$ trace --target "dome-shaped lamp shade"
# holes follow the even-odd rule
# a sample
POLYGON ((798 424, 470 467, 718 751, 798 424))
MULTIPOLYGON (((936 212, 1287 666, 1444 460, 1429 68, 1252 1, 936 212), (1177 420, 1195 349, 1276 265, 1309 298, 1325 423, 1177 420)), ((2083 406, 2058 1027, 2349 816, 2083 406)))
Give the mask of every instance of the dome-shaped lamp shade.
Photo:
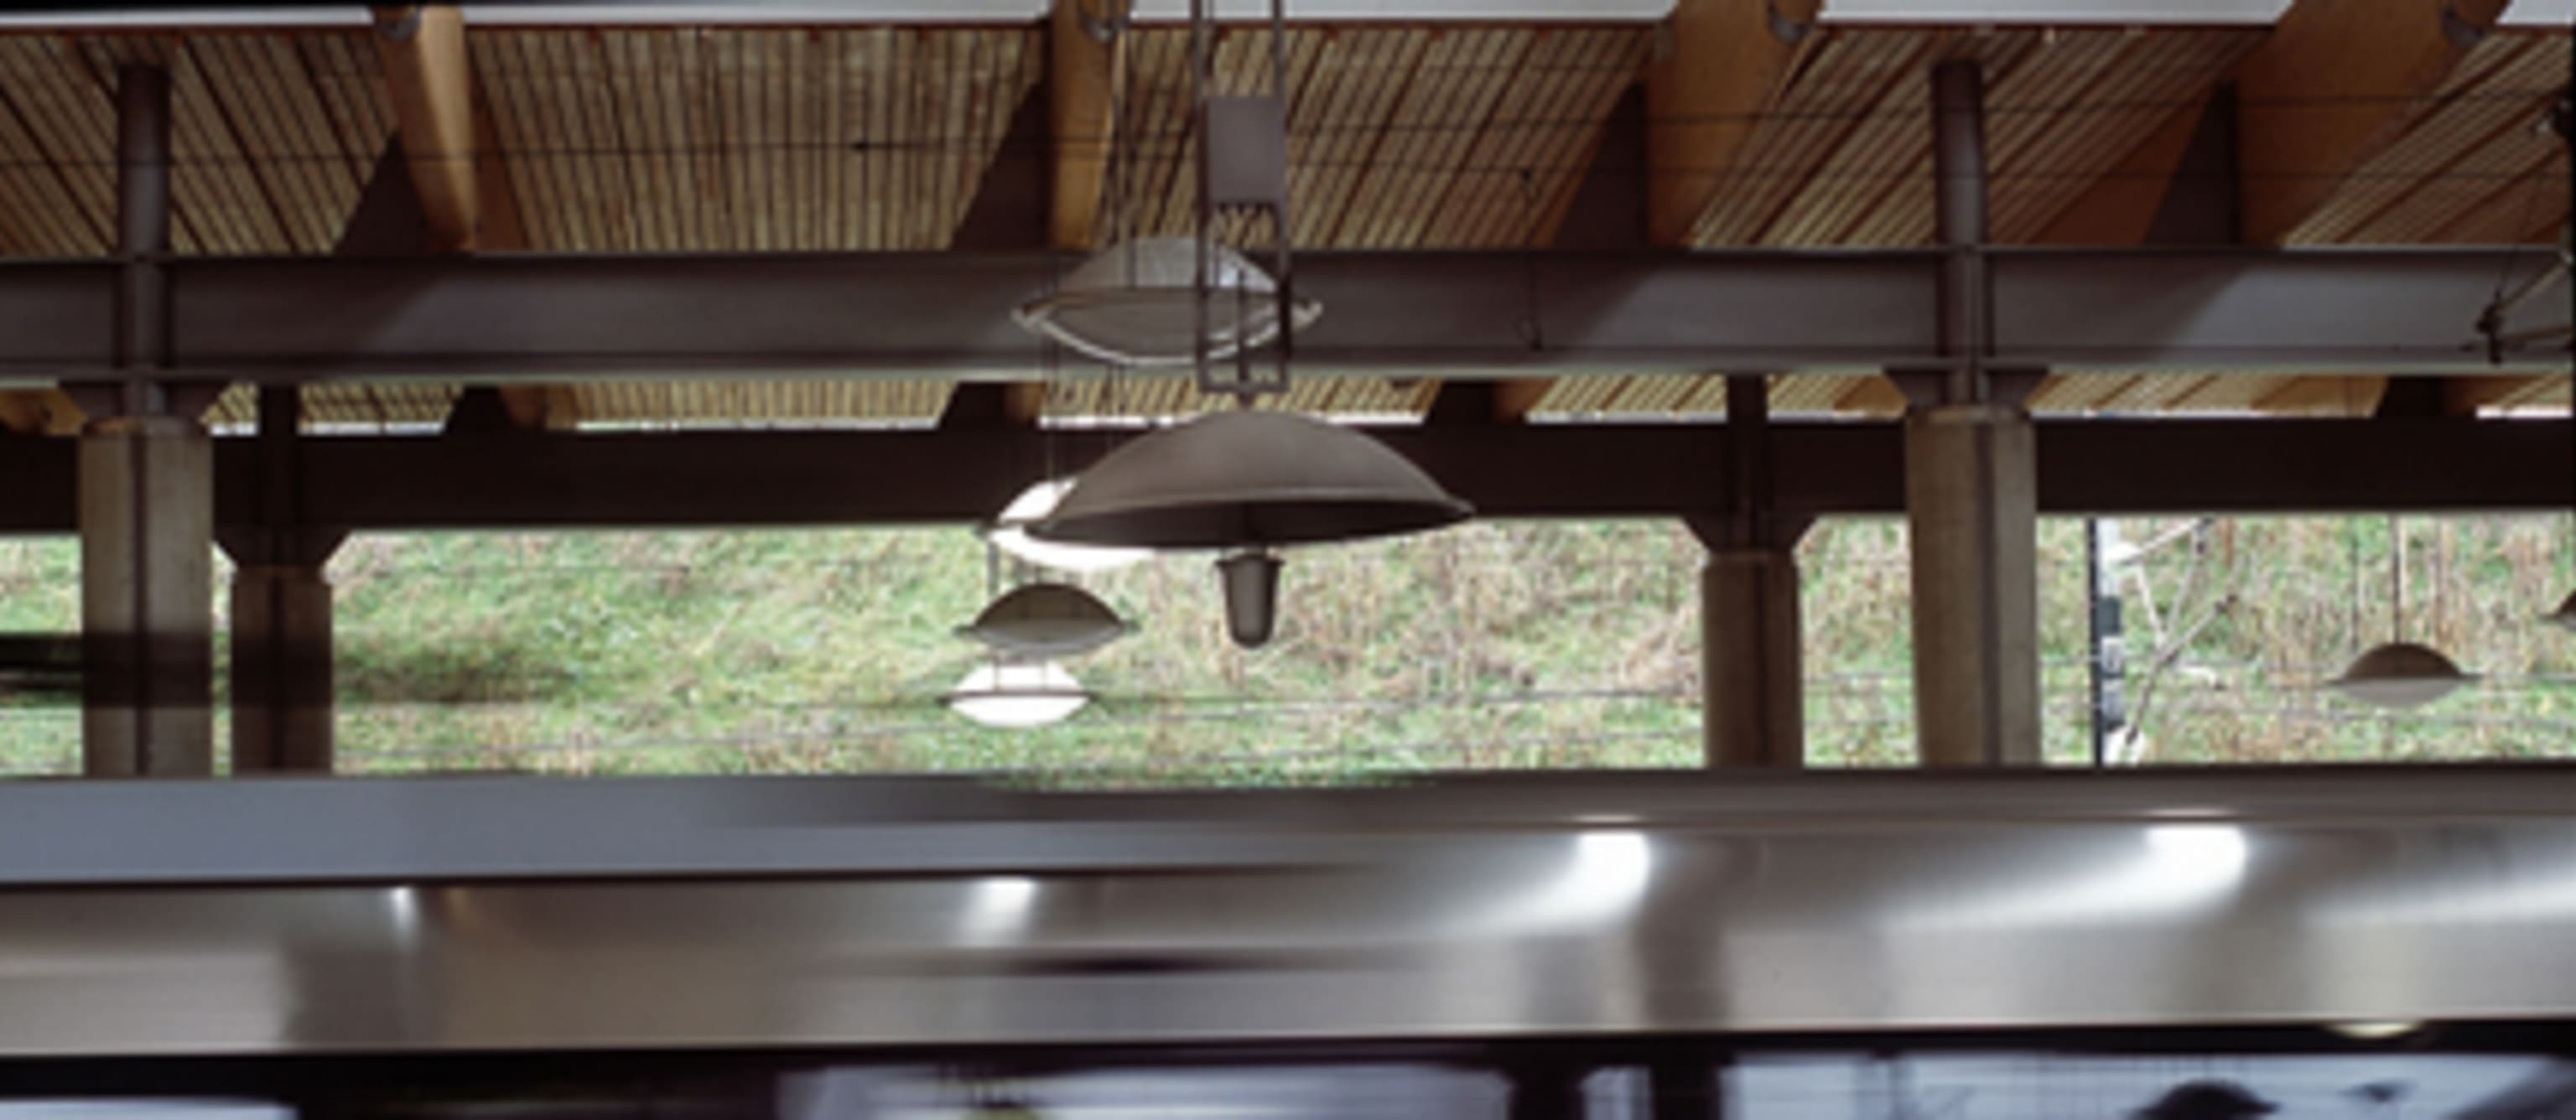
POLYGON ((2550 614, 2543 616, 2543 620, 2564 629, 2576 631, 2576 592, 2572 592, 2550 614))
POLYGON ((1042 659, 1072 656, 1094 650, 1124 635, 1131 628, 1105 604, 1085 590, 1067 584, 1043 582, 1019 586, 989 604, 970 625, 959 628, 960 635, 977 640, 996 653, 1019 659, 1042 659))
POLYGON ((2461 671, 2445 654, 2415 643, 2393 642, 2371 648, 2354 661, 2342 675, 2327 683, 2329 688, 2348 698, 2384 707, 2411 708, 2434 702, 2477 678, 2461 671))
POLYGON ((943 700, 952 710, 972 721, 990 727, 1020 729, 1057 723, 1073 715, 1089 702, 1090 696, 1068 672, 1052 662, 1030 663, 1001 662, 984 664, 969 672, 943 700))
POLYGON ((985 533, 986 540, 1005 553, 1030 564, 1058 570, 1084 573, 1106 571, 1127 566, 1152 557, 1149 549, 1078 545, 1038 540, 1030 535, 1027 527, 1051 514, 1075 485, 1072 479, 1038 481, 1008 504, 985 533))
MULTIPOLYGON (((1020 307, 1014 317, 1024 326, 1100 360, 1132 366, 1193 365, 1201 323, 1193 307, 1198 241, 1187 237, 1153 237, 1104 249, 1068 275, 1055 293, 1020 307)), ((1212 262, 1206 321, 1208 356, 1226 358, 1244 346, 1259 347, 1278 335, 1276 284, 1270 276, 1232 248, 1218 246, 1212 262)), ((1321 314, 1320 305, 1300 299, 1293 310, 1297 328, 1307 326, 1321 314)))
POLYGON ((1210 414, 1122 445, 1087 471, 1054 514, 1032 526, 1033 535, 1043 540, 1167 549, 1226 548, 1334 541, 1414 532, 1451 524, 1469 516, 1472 510, 1403 457, 1365 434, 1291 414, 1232 410, 1210 414))

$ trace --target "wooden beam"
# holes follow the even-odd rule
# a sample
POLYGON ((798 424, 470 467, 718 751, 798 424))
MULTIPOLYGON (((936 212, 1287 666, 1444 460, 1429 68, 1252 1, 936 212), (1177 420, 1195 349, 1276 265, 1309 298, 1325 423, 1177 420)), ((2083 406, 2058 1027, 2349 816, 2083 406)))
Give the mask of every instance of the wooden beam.
POLYGON ((412 173, 415 188, 439 250, 475 249, 481 229, 471 71, 468 65, 461 12, 454 4, 418 4, 375 8, 376 43, 396 121, 396 130, 412 173))
POLYGON ((2239 151, 2241 211, 2246 241, 2258 244, 2282 243, 2337 190, 2343 179, 2398 136, 2469 50, 2462 44, 2491 29, 2509 0, 2298 0, 2239 69, 2239 151))
POLYGON ((1646 98, 1648 234, 1657 246, 1688 245, 1696 226, 1717 195, 1727 169, 1740 154, 1760 112, 1772 104, 1789 75, 1795 50, 1778 29, 1811 26, 1821 0, 1680 0, 1666 26, 1666 48, 1648 69, 1646 98))
POLYGON ((19 435, 69 436, 79 434, 86 420, 83 411, 60 389, 28 389, 0 390, 0 432, 19 435))
POLYGON ((1053 248, 1079 250, 1092 248, 1101 231, 1098 226, 1116 130, 1113 93, 1125 63, 1126 33, 1105 44, 1093 35, 1089 27, 1106 23, 1101 9, 1111 7, 1091 0, 1055 0, 1049 24, 1049 113, 1053 155, 1049 217, 1049 241, 1053 248))
POLYGON ((2206 98, 2180 108, 2123 159, 2055 217, 2035 241, 2041 244, 2130 245, 2144 242, 2168 193, 2174 175, 2210 106, 2206 98))

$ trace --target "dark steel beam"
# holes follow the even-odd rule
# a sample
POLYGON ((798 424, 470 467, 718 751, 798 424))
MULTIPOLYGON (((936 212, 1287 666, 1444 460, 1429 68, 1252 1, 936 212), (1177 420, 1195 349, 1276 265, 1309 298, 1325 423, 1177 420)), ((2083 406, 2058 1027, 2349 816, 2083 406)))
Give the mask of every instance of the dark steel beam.
MULTIPOLYGON (((989 516, 1046 469, 1077 470, 1106 450, 1111 439, 1000 426, 912 432, 799 432, 311 438, 301 441, 300 512, 311 524, 369 530, 766 526, 972 522, 989 516)), ((2561 511, 2576 501, 2576 483, 2565 470, 2571 430, 2563 421, 2428 420, 2050 421, 2038 425, 2039 508, 2050 515, 2561 511)), ((1729 514, 1729 436, 1720 425, 1464 425, 1373 430, 1490 518, 1709 516, 1729 514)), ((1903 511, 1901 434, 1894 424, 1776 424, 1769 429, 1774 516, 1893 515, 1903 511)), ((0 476, 13 482, 0 501, 0 532, 70 532, 75 441, 61 439, 0 440, 0 476)), ((217 521, 222 526, 251 525, 263 499, 254 439, 222 439, 217 449, 217 521)))
MULTIPOLYGON (((192 258, 156 265, 170 283, 171 379, 288 381, 338 377, 426 380, 547 381, 596 376, 955 376, 1035 378, 1044 361, 1038 341, 1010 321, 1013 308, 1047 288, 1066 258, 1046 253, 891 253, 842 255, 568 256, 490 254, 464 258, 192 258)), ((1475 373, 1944 368, 1937 300, 1941 250, 1684 253, 1311 253, 1299 259, 1298 285, 1328 311, 1298 338, 1302 373, 1449 376, 1475 373)), ((2475 325, 2498 284, 2548 269, 2549 247, 2417 249, 2021 249, 1985 251, 1994 331, 1987 364, 1999 368, 2283 369, 2378 373, 2491 371, 2475 325)), ((77 380, 110 372, 116 262, 0 265, 0 377, 77 380)), ((2556 325, 2551 300, 2530 303, 2507 329, 2556 325)), ((2536 352, 2507 356, 2509 368, 2558 369, 2565 357, 2536 352)))

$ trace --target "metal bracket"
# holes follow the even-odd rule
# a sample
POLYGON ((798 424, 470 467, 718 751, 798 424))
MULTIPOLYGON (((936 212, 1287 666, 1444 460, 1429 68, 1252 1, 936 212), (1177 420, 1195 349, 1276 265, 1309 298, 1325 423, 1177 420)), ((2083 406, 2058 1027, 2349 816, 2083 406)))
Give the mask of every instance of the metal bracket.
POLYGON ((1782 14, 1775 3, 1765 2, 1765 15, 1768 28, 1773 37, 1783 44, 1795 46, 1814 30, 1815 24, 1813 20, 1803 21, 1795 20, 1782 14))
POLYGON ((1117 14, 1106 18, 1093 15, 1090 4, 1081 0, 1067 0, 1074 3, 1076 17, 1084 33, 1102 46, 1109 46, 1130 29, 1133 22, 1133 1, 1117 5, 1117 14))
POLYGON ((421 5, 409 4, 395 8, 379 7, 374 10, 374 28, 379 35, 392 43, 406 43, 416 35, 421 25, 422 17, 421 5))
POLYGON ((2488 29, 2459 16, 2455 3, 2445 3, 2440 13, 2440 26, 2444 38, 2458 50, 2467 51, 2477 46, 2487 35, 2488 29))

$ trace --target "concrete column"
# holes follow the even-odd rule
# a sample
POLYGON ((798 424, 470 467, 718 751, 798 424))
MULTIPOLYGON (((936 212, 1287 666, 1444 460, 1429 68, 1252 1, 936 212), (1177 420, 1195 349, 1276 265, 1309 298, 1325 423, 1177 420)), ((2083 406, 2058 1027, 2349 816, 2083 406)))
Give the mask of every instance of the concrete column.
POLYGON ((329 772, 333 761, 333 676, 332 643, 333 591, 320 564, 260 564, 239 565, 231 587, 232 760, 234 772, 290 771, 329 772))
POLYGON ((78 492, 82 546, 84 685, 84 773, 91 776, 204 776, 212 773, 211 652, 212 446, 200 424, 176 416, 130 416, 93 421, 80 440, 78 492))
POLYGON ((1793 552, 1806 520, 1778 515, 1773 505, 1768 420, 1768 378, 1756 373, 1727 377, 1729 505, 1726 516, 1692 520, 1691 527, 1710 551, 1701 578, 1703 744, 1709 767, 1798 767, 1803 765, 1803 687, 1798 573, 1793 552))
POLYGON ((2033 428, 2018 399, 2037 378, 2032 371, 1989 371, 1985 360, 1991 349, 1983 255, 1987 220, 1981 69, 1974 60, 1949 60, 1933 70, 1937 235, 1949 252, 1941 293, 1941 341, 1953 364, 1935 376, 1896 374, 1912 403, 1905 422, 1905 464, 1911 549, 1915 694, 1920 761, 1927 766, 2036 765, 2040 760, 2036 586, 2036 496, 2033 428))
POLYGON ((2033 426, 2022 408, 2003 404, 1952 404, 1915 408, 1906 417, 1905 463, 1908 518, 1911 533, 1915 694, 1921 760, 1929 766, 2034 765, 2040 761, 2039 740, 2035 474, 2033 426))
POLYGON ((256 454, 259 480, 250 524, 228 526, 218 540, 237 565, 231 592, 232 759, 235 772, 290 771, 329 772, 333 763, 333 592, 325 574, 326 563, 346 534, 338 530, 306 525, 302 520, 299 447, 301 392, 293 385, 269 385, 258 391, 256 454))
POLYGON ((1798 571, 1793 552, 1789 547, 1743 547, 1712 551, 1702 571, 1703 723, 1706 764, 1712 768, 1803 766, 1803 690, 1798 571))

